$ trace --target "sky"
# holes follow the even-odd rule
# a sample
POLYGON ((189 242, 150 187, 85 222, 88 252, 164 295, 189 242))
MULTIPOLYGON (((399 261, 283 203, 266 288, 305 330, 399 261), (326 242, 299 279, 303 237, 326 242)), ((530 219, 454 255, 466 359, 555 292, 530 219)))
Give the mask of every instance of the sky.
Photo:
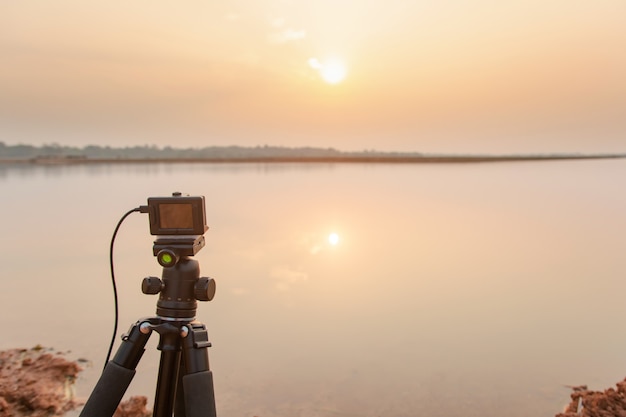
POLYGON ((0 141, 7 143, 126 146, 150 144, 181 147, 228 146, 311 146, 353 151, 370 150, 457 153, 626 152, 626 0, 527 0, 521 1, 471 0, 315 0, 150 1, 0 0, 0 141))

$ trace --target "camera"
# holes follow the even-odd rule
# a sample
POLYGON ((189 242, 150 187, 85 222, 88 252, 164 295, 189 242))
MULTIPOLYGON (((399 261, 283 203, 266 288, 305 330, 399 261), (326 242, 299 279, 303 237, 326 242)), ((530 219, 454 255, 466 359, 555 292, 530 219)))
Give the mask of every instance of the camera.
POLYGON ((208 226, 206 225, 205 202, 204 196, 184 196, 179 192, 175 192, 172 197, 149 197, 148 201, 150 228, 151 235, 202 235, 208 230, 208 226))
POLYGON ((153 248, 153 253, 161 265, 165 267, 173 267, 182 256, 193 256, 204 246, 205 242, 203 234, 207 231, 204 196, 193 196, 183 195, 179 192, 174 192, 171 197, 148 197, 148 210, 151 234, 157 236, 153 248))

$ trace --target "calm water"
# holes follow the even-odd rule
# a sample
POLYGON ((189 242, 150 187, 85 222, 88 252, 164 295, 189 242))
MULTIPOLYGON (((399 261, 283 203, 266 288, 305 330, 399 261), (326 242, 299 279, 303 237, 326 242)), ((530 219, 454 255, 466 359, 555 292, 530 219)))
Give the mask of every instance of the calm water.
MULTIPOLYGON (((78 383, 78 394, 88 396, 100 373, 112 329, 113 307, 108 265, 108 245, 115 223, 128 210, 145 203, 148 196, 165 196, 176 190, 207 196, 207 245, 197 256, 203 274, 216 278, 219 290, 213 302, 199 304, 198 319, 207 325, 213 345, 209 354, 215 378, 218 413, 221 417, 365 416, 369 417, 462 416, 554 416, 570 398, 565 384, 586 384, 595 389, 605 389, 626 376, 626 255, 626 161, 591 161, 449 165, 127 165, 31 167, 0 166, 1 216, 0 316, 4 327, 0 348, 27 347, 40 343, 93 361, 78 383), (335 246, 327 238, 332 232, 340 238, 335 246)), ((156 297, 140 293, 142 277, 161 274, 154 258, 146 214, 134 214, 122 226, 115 248, 120 305, 120 334, 141 317, 154 315, 156 297)), ((157 335, 153 335, 128 393, 153 396, 158 364, 157 335)))

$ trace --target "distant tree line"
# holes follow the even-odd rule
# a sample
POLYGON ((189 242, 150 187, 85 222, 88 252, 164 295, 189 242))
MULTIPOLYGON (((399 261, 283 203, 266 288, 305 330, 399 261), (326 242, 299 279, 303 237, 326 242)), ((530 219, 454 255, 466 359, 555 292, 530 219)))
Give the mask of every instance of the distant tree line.
POLYGON ((155 145, 120 147, 89 145, 82 147, 60 145, 55 143, 38 146, 22 144, 10 145, 0 141, 0 161, 44 163, 53 163, 131 161, 151 162, 174 161, 244 162, 255 161, 280 162, 415 162, 471 162, 575 159, 626 158, 626 153, 598 154, 525 154, 491 155, 441 155, 434 154, 426 155, 415 152, 383 152, 372 150, 353 152, 340 151, 333 148, 262 146, 251 147, 233 146, 213 146, 198 148, 175 148, 167 146, 161 148, 155 145))
POLYGON ((418 155, 416 154, 386 153, 366 150, 361 152, 344 152, 331 148, 263 146, 250 147, 234 146, 213 146, 198 148, 175 148, 167 146, 161 148, 154 145, 119 147, 92 145, 81 147, 60 145, 55 143, 38 146, 22 144, 10 145, 0 142, 0 159, 8 160, 13 159, 30 159, 47 158, 70 159, 203 159, 285 158, 311 158, 361 156, 380 156, 418 155))
POLYGON ((175 148, 168 146, 162 148, 152 145, 121 147, 90 145, 84 147, 66 146, 55 144, 49 144, 38 146, 21 144, 15 145, 10 145, 0 142, 0 158, 9 159, 58 158, 118 159, 150 159, 221 158, 273 157, 310 156, 335 156, 342 153, 332 148, 294 148, 270 146, 245 147, 237 146, 214 146, 199 148, 175 148))

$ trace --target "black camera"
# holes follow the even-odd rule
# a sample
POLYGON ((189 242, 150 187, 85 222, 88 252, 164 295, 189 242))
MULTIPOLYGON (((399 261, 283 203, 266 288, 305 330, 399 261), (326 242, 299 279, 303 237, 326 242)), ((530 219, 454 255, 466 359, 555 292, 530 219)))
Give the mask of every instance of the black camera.
POLYGON ((204 196, 184 196, 179 192, 175 192, 172 197, 152 197, 148 198, 149 215, 150 223, 150 233, 153 235, 202 235, 208 230, 208 226, 206 225, 205 202, 204 196))
POLYGON ((153 253, 161 265, 165 267, 175 266, 181 256, 193 256, 203 247, 205 243, 203 234, 207 231, 204 196, 184 196, 179 192, 174 192, 171 197, 148 197, 148 208, 150 227, 150 233, 157 236, 153 248, 153 253))

